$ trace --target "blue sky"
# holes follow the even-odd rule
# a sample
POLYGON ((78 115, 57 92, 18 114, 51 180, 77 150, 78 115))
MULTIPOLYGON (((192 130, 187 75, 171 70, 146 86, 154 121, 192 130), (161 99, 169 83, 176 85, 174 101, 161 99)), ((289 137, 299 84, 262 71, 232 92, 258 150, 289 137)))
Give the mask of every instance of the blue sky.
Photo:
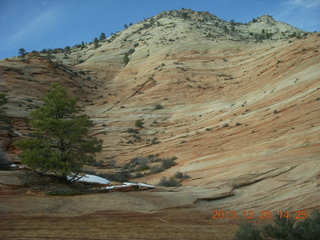
POLYGON ((277 20, 285 22, 306 31, 320 31, 320 0, 206 0, 88 0, 0 0, 0 59, 17 55, 20 47, 24 48, 28 51, 37 50, 41 50, 45 48, 54 48, 72 46, 83 41, 88 42, 99 36, 102 31, 108 36, 112 33, 123 29, 124 24, 134 23, 155 15, 161 12, 174 9, 189 8, 200 11, 207 11, 225 20, 234 20, 240 22, 247 22, 256 17, 266 14, 272 15, 277 20))

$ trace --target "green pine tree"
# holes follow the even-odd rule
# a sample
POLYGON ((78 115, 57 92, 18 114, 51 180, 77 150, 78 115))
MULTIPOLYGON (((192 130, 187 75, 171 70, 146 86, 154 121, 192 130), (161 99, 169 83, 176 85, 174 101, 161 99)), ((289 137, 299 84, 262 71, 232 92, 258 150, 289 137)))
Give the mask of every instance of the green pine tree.
POLYGON ((96 37, 93 42, 94 43, 94 47, 96 50, 99 46, 100 47, 99 41, 96 37))
POLYGON ((106 37, 105 33, 101 33, 99 39, 101 41, 106 39, 106 37))
POLYGON ((94 124, 89 120, 87 116, 82 116, 78 114, 81 109, 76 104, 76 99, 72 97, 67 96, 67 91, 59 85, 54 84, 52 89, 43 100, 44 102, 42 106, 31 113, 32 119, 31 124, 35 131, 30 138, 19 142, 18 145, 22 150, 21 159, 22 163, 26 164, 38 173, 52 173, 65 179, 70 175, 76 176, 80 171, 83 165, 94 162, 94 153, 101 151, 102 145, 102 141, 89 135, 89 129, 94 124))
POLYGON ((20 57, 24 57, 25 53, 26 55, 26 50, 24 48, 20 48, 18 52, 18 55, 19 53, 20 57))

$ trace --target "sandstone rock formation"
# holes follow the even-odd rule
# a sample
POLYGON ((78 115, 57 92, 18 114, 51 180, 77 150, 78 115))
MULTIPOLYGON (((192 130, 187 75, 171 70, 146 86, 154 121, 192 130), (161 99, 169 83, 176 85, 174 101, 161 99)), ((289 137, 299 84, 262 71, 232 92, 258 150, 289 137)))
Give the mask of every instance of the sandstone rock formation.
POLYGON ((45 92, 51 82, 59 82, 84 101, 85 111, 97 125, 92 132, 104 140, 103 152, 97 158, 104 161, 115 159, 120 166, 136 156, 156 154, 163 157, 178 156, 177 165, 160 173, 143 177, 139 180, 155 185, 162 176, 171 176, 178 170, 192 175, 175 194, 149 193, 161 196, 172 205, 195 204, 198 208, 213 209, 220 208, 236 210, 253 209, 271 210, 290 209, 294 210, 319 208, 320 148, 320 121, 319 92, 320 54, 319 34, 306 33, 284 23, 275 21, 272 17, 265 15, 245 24, 224 21, 206 12, 197 12, 185 10, 164 12, 115 34, 101 43, 96 50, 91 42, 83 48, 72 48, 70 54, 56 53, 50 61, 42 54, 28 54, 24 59, 14 58, 0 61, 0 91, 9 94, 8 113, 17 129, 26 134, 30 129, 21 122, 28 112, 39 104, 39 99, 45 92), (144 123, 144 128, 140 130, 140 139, 134 139, 127 131, 140 118, 144 123), (159 139, 158 145, 150 141, 155 137, 159 139), (163 109, 154 109, 158 103, 163 109))

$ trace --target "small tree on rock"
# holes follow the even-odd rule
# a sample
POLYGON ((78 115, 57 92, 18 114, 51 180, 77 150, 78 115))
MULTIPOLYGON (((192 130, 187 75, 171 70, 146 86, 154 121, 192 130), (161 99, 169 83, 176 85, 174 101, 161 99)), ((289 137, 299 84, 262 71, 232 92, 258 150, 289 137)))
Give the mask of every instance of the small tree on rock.
POLYGON ((94 44, 94 48, 97 49, 100 45, 99 46, 99 41, 96 37, 93 42, 94 44))
POLYGON ((25 53, 26 55, 26 50, 24 48, 20 48, 18 52, 18 55, 19 53, 20 57, 24 57, 25 53))
POLYGON ((83 40, 81 43, 81 49, 84 49, 85 48, 85 44, 83 40))
POLYGON ((94 124, 89 120, 87 116, 81 116, 78 114, 81 109, 76 104, 76 99, 72 97, 67 96, 67 91, 62 87, 58 85, 53 85, 52 89, 43 100, 44 102, 42 106, 31 113, 32 119, 31 124, 35 131, 30 138, 19 142, 18 145, 22 150, 21 159, 22 163, 26 164, 37 172, 44 173, 52 173, 65 179, 71 174, 76 177, 84 164, 88 164, 94 162, 94 153, 101 151, 101 145, 102 141, 89 135, 89 129, 94 124))
POLYGON ((99 39, 101 41, 106 39, 106 37, 105 33, 101 33, 99 39))

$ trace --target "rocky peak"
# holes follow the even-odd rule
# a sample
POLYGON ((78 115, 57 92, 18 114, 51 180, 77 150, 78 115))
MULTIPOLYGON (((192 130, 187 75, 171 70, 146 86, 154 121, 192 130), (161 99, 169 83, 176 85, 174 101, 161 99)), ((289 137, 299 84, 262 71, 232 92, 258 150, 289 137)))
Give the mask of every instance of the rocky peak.
POLYGON ((179 10, 174 10, 166 11, 162 12, 155 17, 158 19, 164 17, 182 18, 186 20, 198 20, 203 21, 214 20, 218 20, 219 18, 212 14, 207 11, 195 11, 191 9, 187 9, 183 8, 179 10))
POLYGON ((256 19, 257 22, 263 22, 270 23, 274 23, 276 22, 273 18, 272 16, 266 14, 264 15, 263 15, 257 18, 256 19))

